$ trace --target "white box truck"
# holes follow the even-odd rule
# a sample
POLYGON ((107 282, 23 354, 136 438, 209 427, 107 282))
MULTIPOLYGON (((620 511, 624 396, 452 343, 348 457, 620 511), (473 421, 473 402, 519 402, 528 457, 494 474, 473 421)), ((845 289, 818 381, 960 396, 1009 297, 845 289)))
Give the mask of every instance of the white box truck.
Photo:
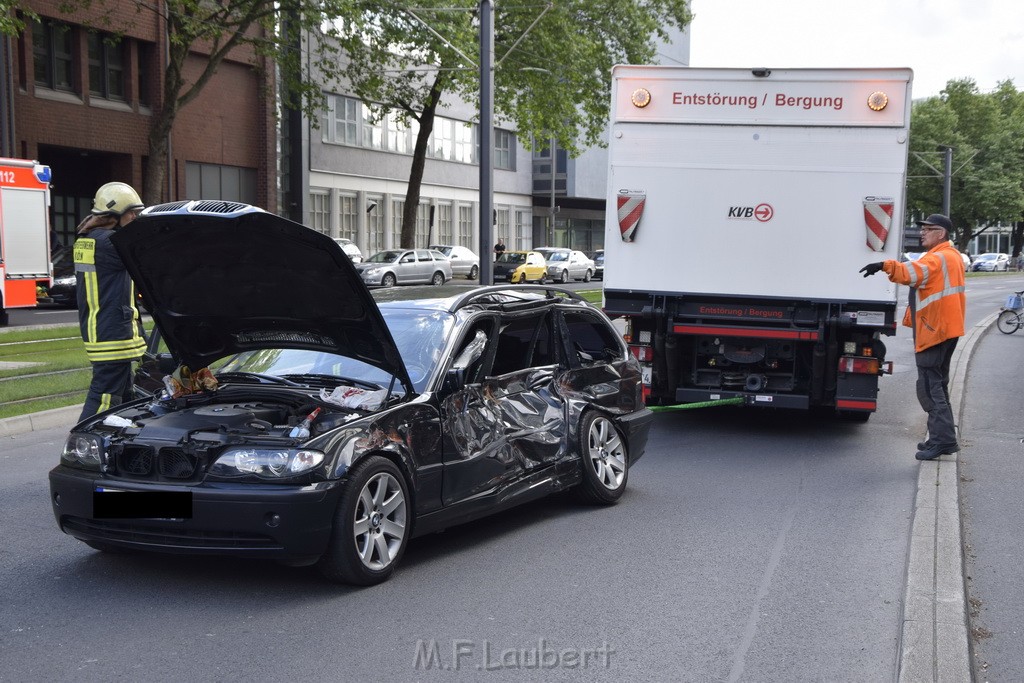
POLYGON ((50 227, 49 218, 50 196, 50 168, 33 161, 0 157, 0 326, 8 323, 7 309, 36 306, 38 286, 49 287, 52 279, 52 264, 50 258, 50 227))
POLYGON ((885 278, 865 278, 857 271, 866 264, 901 256, 912 76, 910 69, 709 69, 668 66, 616 66, 613 71, 605 255, 604 306, 609 315, 625 317, 627 340, 643 366, 648 403, 665 405, 742 398, 747 405, 832 411, 854 420, 866 420, 875 409, 879 376, 892 370, 881 337, 896 333, 897 289, 885 278))

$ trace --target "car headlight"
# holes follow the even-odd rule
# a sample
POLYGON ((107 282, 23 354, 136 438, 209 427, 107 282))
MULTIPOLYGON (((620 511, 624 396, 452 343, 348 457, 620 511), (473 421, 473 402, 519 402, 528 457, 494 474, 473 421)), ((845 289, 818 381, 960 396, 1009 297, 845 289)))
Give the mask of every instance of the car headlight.
POLYGON ((91 469, 100 470, 101 462, 104 451, 104 445, 101 437, 91 434, 73 432, 67 437, 61 457, 62 462, 69 465, 91 469))
POLYGON ((377 267, 375 268, 369 268, 363 271, 364 275, 369 276, 376 276, 382 272, 382 268, 377 267))
POLYGON ((249 448, 231 448, 224 452, 210 468, 209 473, 216 476, 229 477, 255 476, 265 479, 276 479, 290 477, 306 473, 321 464, 324 459, 324 452, 309 449, 267 448, 249 448))

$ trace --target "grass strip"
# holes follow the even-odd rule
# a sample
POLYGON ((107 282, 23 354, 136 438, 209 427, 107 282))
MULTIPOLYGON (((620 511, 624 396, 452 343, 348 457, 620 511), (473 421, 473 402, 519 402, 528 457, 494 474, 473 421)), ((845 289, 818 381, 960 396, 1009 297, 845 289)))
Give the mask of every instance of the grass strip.
POLYGON ((47 375, 35 377, 23 377, 16 380, 6 380, 0 383, 0 405, 6 404, 10 402, 58 395, 76 391, 84 391, 88 388, 92 375, 91 368, 84 368, 53 375, 47 375))
POLYGON ((84 403, 86 392, 82 391, 71 395, 42 398, 15 404, 0 404, 0 419, 10 417, 19 416, 52 409, 75 405, 80 405, 84 403))

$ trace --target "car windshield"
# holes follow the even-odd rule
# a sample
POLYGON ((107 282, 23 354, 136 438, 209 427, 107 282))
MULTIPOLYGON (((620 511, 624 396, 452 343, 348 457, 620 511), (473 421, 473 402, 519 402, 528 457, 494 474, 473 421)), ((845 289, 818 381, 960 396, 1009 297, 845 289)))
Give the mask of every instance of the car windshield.
POLYGON ((597 263, 603 263, 604 259, 604 254, 603 252, 599 252, 594 255, 593 260, 597 263))
POLYGON ((554 252, 547 257, 548 262, 565 261, 568 259, 569 254, 562 252, 554 252))
POLYGON ((400 257, 403 252, 399 251, 383 251, 377 253, 370 257, 367 261, 371 263, 393 263, 400 257))
MULTIPOLYGON (((213 363, 210 368, 218 374, 233 372, 285 376, 301 383, 301 375, 325 375, 367 382, 386 388, 391 381, 391 375, 383 370, 353 358, 324 351, 297 349, 262 349, 239 353, 213 363)), ((416 391, 422 393, 432 371, 438 363, 447 338, 453 326, 454 318, 450 313, 409 308, 382 306, 380 310, 395 342, 416 391)), ((401 394, 402 387, 397 384, 395 390, 401 394)))
POLYGON ((997 255, 993 253, 987 253, 979 256, 978 260, 988 261, 992 260, 996 260, 997 255))
POLYGON ((500 263, 523 263, 526 259, 526 253, 508 252, 504 252, 496 261, 500 263))
POLYGON ((450 245, 445 247, 433 247, 433 249, 442 253, 446 256, 450 257, 453 249, 450 245))

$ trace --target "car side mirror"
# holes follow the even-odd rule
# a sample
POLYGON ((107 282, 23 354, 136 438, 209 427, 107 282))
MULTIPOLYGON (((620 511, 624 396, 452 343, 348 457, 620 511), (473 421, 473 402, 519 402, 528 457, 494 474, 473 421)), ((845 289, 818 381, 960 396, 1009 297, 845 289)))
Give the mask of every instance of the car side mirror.
POLYGON ((466 371, 464 368, 454 367, 448 370, 443 383, 443 393, 447 394, 452 393, 462 388, 465 383, 465 375, 466 371))

